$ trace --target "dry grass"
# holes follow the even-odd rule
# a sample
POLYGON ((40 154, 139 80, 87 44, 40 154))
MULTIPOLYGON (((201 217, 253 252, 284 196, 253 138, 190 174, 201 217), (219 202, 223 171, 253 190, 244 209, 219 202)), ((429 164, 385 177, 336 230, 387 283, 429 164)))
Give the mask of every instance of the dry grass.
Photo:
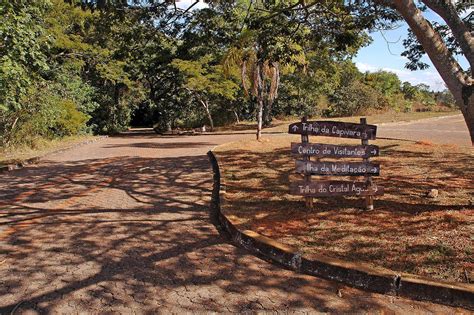
POLYGON ((31 158, 44 155, 57 150, 65 149, 78 143, 96 138, 95 136, 87 135, 83 136, 73 136, 60 139, 48 140, 39 138, 35 143, 33 147, 29 146, 19 146, 11 148, 4 148, 0 147, 0 166, 5 165, 17 163, 31 158))
MULTIPOLYGON (((240 229, 250 229, 296 247, 307 256, 316 253, 353 261, 361 261, 399 271, 453 281, 467 282, 466 275, 473 281, 474 261, 474 176, 473 153, 472 148, 397 141, 376 141, 372 143, 381 146, 381 157, 372 159, 381 163, 381 176, 374 178, 378 184, 385 186, 385 195, 375 199, 375 211, 362 210, 363 200, 355 197, 315 198, 315 210, 308 212, 301 197, 289 195, 289 182, 300 178, 294 171, 294 159, 289 152, 290 141, 299 142, 299 136, 279 136, 259 142, 255 141, 245 141, 228 144, 218 148, 217 153, 227 186, 227 200, 223 207, 224 212, 240 222, 240 229), (439 198, 431 199, 425 195, 432 189, 439 189, 439 198)), ((343 143, 338 139, 325 138, 325 143, 343 143)), ((347 144, 361 143, 356 141, 342 140, 347 144)))

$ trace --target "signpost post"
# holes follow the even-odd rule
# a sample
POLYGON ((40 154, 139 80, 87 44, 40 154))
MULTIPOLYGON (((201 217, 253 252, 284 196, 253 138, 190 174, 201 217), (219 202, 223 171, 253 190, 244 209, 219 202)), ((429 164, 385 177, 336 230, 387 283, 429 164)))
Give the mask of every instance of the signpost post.
POLYGON ((291 153, 302 157, 295 162, 296 172, 303 175, 303 180, 290 184, 290 190, 292 194, 304 196, 308 208, 313 209, 313 197, 339 196, 344 195, 364 196, 366 209, 373 210, 374 195, 383 195, 384 187, 375 185, 371 176, 378 176, 380 172, 380 165, 369 161, 370 157, 379 156, 379 148, 374 145, 369 145, 368 141, 376 139, 377 126, 368 125, 365 118, 361 118, 360 124, 329 121, 309 121, 304 116, 300 123, 289 124, 289 134, 301 134, 301 143, 291 143, 291 153), (334 145, 309 142, 309 135, 361 139, 361 145, 334 145), (322 180, 312 181, 312 175, 327 176, 364 176, 364 181, 344 181, 322 180), (333 158, 337 159, 348 158, 361 158, 363 162, 343 161, 321 161, 320 158, 333 158), (314 157, 316 161, 311 161, 310 157, 314 157))
MULTIPOLYGON (((309 197, 305 197, 305 201, 306 207, 312 210, 313 208, 313 198, 308 196, 309 197)), ((301 134, 301 141, 304 145, 309 143, 309 136, 306 134, 301 134)), ((309 173, 305 173, 304 178, 304 182, 308 185, 311 181, 311 174, 309 173)), ((303 158, 303 160, 309 162, 310 160, 310 156, 306 154, 303 158)), ((302 123, 304 123, 308 120, 306 116, 302 118, 302 123)), ((292 128, 295 129, 295 128, 296 127, 292 128)))
MULTIPOLYGON (((373 196, 369 195, 367 195, 366 198, 366 209, 369 210, 373 210, 374 206, 373 205, 373 196)), ((372 187, 373 183, 372 181, 372 177, 368 174, 365 175, 365 180, 369 187, 372 187)), ((365 118, 360 118, 360 122, 362 126, 366 126, 367 124, 366 118, 364 117, 365 118)), ((361 141, 362 145, 368 145, 368 140, 366 139, 362 139, 361 141)), ((368 162, 369 161, 369 157, 365 157, 363 158, 364 162, 368 162)))

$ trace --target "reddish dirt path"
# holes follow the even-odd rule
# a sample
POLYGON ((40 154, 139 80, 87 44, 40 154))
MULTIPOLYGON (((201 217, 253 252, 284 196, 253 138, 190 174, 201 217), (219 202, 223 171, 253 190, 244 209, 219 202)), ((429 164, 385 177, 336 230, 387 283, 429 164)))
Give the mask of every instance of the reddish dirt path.
POLYGON ((220 236, 209 220, 208 207, 212 182, 211 169, 205 153, 215 145, 254 135, 225 135, 160 138, 153 134, 138 134, 108 139, 49 157, 37 165, 1 175, 0 190, 0 314, 21 313, 94 313, 103 312, 136 313, 197 311, 238 312, 254 310, 289 311, 312 311, 348 313, 381 310, 398 313, 450 313, 457 310, 440 305, 417 302, 364 292, 321 279, 297 274, 261 260, 234 246, 220 236), (338 289, 342 289, 342 298, 337 295, 338 289))

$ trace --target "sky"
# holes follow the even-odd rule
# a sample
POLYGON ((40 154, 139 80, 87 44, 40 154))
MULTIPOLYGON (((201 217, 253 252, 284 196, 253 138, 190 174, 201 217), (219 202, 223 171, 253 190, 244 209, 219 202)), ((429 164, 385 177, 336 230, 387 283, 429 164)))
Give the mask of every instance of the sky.
MULTIPOLYGON (((407 81, 415 85, 420 83, 424 83, 430 86, 435 91, 443 90, 446 88, 444 82, 431 62, 426 56, 422 60, 431 66, 427 69, 423 70, 412 71, 404 68, 407 58, 400 56, 404 49, 402 42, 407 36, 408 25, 401 22, 399 27, 393 30, 387 31, 381 31, 370 34, 373 39, 372 44, 361 49, 354 60, 359 70, 363 72, 367 71, 372 72, 379 70, 391 71, 397 74, 402 82, 407 81)), ((441 22, 441 19, 434 12, 427 12, 426 17, 431 20, 441 22)), ((456 58, 460 64, 466 71, 468 64, 464 57, 457 56, 456 58)), ((462 16, 464 16, 473 11, 472 9, 462 16)))
POLYGON ((435 91, 446 89, 443 81, 434 67, 428 58, 424 57, 423 61, 431 66, 427 70, 412 71, 404 68, 407 58, 400 56, 404 49, 402 43, 403 39, 407 37, 407 26, 404 25, 395 30, 389 31, 381 31, 370 34, 374 41, 369 46, 362 48, 354 59, 355 64, 361 72, 374 72, 380 70, 389 71, 397 74, 401 81, 407 81, 415 85, 421 83, 429 85, 435 91))

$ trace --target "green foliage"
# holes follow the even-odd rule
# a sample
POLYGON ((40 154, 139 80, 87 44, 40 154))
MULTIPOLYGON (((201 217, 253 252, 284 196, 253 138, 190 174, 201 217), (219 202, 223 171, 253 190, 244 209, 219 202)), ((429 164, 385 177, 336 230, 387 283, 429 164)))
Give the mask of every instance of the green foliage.
POLYGON ((403 82, 401 90, 403 94, 405 99, 410 100, 415 100, 416 98, 417 92, 417 88, 410 83, 406 81, 404 82, 403 82))
POLYGON ((0 37, 2 41, 0 48, 0 110, 5 111, 9 111, 20 110, 24 105, 20 102, 27 94, 29 89, 41 76, 48 68, 47 58, 44 52, 47 43, 44 39, 45 31, 42 17, 44 13, 49 7, 50 3, 45 0, 35 1, 34 4, 28 4, 22 1, 14 1, 0 0, 0 16, 2 16, 2 23, 0 23, 0 37))
POLYGON ((455 100, 452 94, 449 90, 445 89, 445 90, 434 94, 437 102, 443 105, 453 108, 456 106, 455 101, 455 100))
POLYGON ((236 82, 236 78, 233 80, 226 76, 224 74, 223 66, 219 64, 215 65, 212 65, 212 56, 207 55, 196 60, 188 60, 174 59, 171 63, 173 67, 177 68, 184 78, 184 87, 192 93, 198 94, 203 96, 207 95, 221 97, 230 101, 234 100, 239 87, 236 82))
POLYGON ((54 85, 39 84, 31 87, 22 101, 23 104, 28 104, 28 106, 23 106, 21 110, 4 113, 0 118, 5 121, 13 121, 10 125, 14 132, 4 132, 3 135, 7 137, 8 144, 14 145, 24 143, 32 145, 35 140, 38 136, 45 138, 51 138, 59 136, 64 136, 75 135, 86 132, 86 128, 85 124, 89 118, 88 116, 77 109, 77 105, 73 100, 64 98, 59 94, 54 85))
POLYGON ((75 135, 81 133, 84 129, 85 123, 89 120, 88 116, 78 110, 76 105, 74 101, 65 99, 65 100, 57 102, 59 107, 60 105, 61 111, 56 123, 55 130, 53 129, 56 135, 62 136, 75 135))
POLYGON ((142 126, 155 125, 159 131, 175 127, 199 127, 207 123, 219 125, 243 119, 254 119, 256 111, 265 124, 269 124, 273 115, 350 115, 388 108, 406 111, 432 107, 435 102, 452 103, 449 93, 435 94, 423 86, 402 85, 395 74, 383 71, 361 74, 351 59, 359 49, 371 40, 363 29, 380 27, 377 14, 391 22, 397 19, 391 12, 359 3, 348 6, 342 1, 316 2, 304 9, 297 3, 280 2, 210 1, 205 9, 186 11, 155 1, 75 1, 52 0, 14 1, 0 0, 0 37, 4 40, 0 45, 0 141, 3 146, 25 143, 34 144, 35 139, 60 137, 88 132, 115 133, 127 129, 131 123, 142 126))
POLYGON ((368 109, 375 109, 379 107, 379 102, 380 94, 373 88, 359 81, 354 81, 347 86, 344 86, 337 90, 331 97, 331 104, 325 113, 328 116, 333 117, 357 115, 367 114, 368 109))
MULTIPOLYGON (((428 86, 424 84, 413 85, 408 82, 403 82, 401 90, 405 99, 406 100, 412 103, 416 103, 418 107, 423 107, 423 110, 431 110, 438 102, 443 104, 443 96, 438 101, 437 96, 443 93, 435 93, 430 91, 428 86)), ((452 94, 446 91, 448 93, 443 95, 447 96, 446 104, 454 104, 454 99, 449 97, 452 94)), ((415 106, 410 105, 410 109, 415 106)))
POLYGON ((364 78, 367 85, 371 86, 374 90, 387 97, 394 95, 400 92, 401 83, 397 75, 394 73, 380 70, 376 72, 370 73, 366 73, 364 78))

